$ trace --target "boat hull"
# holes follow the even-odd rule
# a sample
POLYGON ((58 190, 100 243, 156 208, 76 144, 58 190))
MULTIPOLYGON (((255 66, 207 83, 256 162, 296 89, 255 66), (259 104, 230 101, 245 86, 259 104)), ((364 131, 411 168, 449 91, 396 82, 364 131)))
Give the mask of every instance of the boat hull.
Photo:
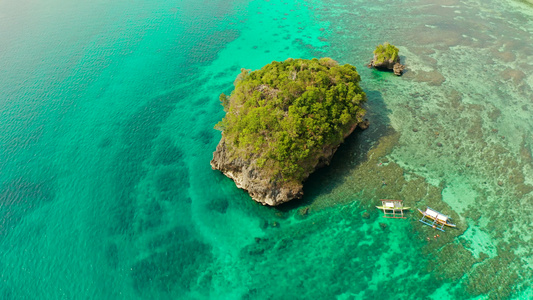
POLYGON ((443 222, 435 218, 430 215, 426 214, 422 211, 419 209, 417 209, 419 212, 427 218, 437 222, 439 224, 441 224, 450 227, 456 227, 456 224, 451 223, 447 221, 448 222, 443 222))
POLYGON ((410 207, 394 208, 387 207, 381 206, 377 206, 375 207, 379 209, 394 210, 409 210, 410 208, 410 207))

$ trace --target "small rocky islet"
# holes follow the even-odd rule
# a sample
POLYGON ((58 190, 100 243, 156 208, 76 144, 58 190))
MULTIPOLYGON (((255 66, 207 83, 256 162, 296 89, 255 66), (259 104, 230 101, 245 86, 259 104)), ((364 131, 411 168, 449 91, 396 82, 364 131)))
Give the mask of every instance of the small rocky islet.
MULTIPOLYGON (((361 79, 355 67, 349 64, 341 65, 331 58, 309 59, 288 59, 282 62, 273 62, 256 71, 242 69, 234 83, 235 88, 229 96, 221 94, 220 99, 226 113, 225 117, 214 127, 222 131, 222 136, 211 161, 212 168, 220 171, 228 177, 234 180, 237 186, 247 191, 254 200, 265 205, 275 206, 303 196, 303 182, 317 169, 329 164, 338 147, 356 128, 366 129, 370 124, 364 117, 366 111, 362 106, 366 100, 366 93, 358 86, 361 79)), ((399 63, 398 49, 380 45, 374 53, 373 63, 376 68, 393 63, 399 63), (379 55, 379 49, 384 49, 385 55, 379 55)))
POLYGON ((245 189, 255 201, 267 205, 274 206, 303 196, 303 183, 315 169, 327 165, 340 144, 359 126, 364 127, 369 126, 364 118, 365 111, 361 106, 366 100, 366 95, 359 85, 360 77, 355 67, 348 64, 340 65, 331 58, 310 59, 291 59, 281 62, 273 62, 256 71, 242 70, 234 84, 236 89, 228 96, 222 94, 220 98, 227 116, 215 127, 222 131, 222 137, 213 156, 211 166, 234 180, 238 187, 245 189))
POLYGON ((399 49, 393 45, 386 42, 385 43, 377 46, 373 53, 374 57, 368 66, 380 70, 392 70, 395 75, 402 76, 405 66, 400 63, 399 49))

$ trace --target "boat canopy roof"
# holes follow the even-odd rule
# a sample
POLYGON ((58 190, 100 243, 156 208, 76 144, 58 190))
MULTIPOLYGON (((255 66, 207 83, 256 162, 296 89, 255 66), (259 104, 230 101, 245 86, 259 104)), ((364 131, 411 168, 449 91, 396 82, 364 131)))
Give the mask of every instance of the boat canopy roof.
POLYGON ((391 208, 402 208, 403 206, 402 200, 395 200, 385 199, 381 199, 383 208, 384 207, 391 208))
POLYGON ((427 208, 425 214, 429 216, 439 220, 439 221, 446 222, 448 218, 448 216, 442 214, 429 208, 427 208))

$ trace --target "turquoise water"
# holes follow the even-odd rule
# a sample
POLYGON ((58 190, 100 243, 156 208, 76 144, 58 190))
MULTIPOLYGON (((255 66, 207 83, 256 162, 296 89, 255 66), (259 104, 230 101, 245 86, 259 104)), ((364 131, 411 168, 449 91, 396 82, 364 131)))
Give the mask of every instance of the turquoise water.
POLYGON ((527 299, 533 297, 533 237, 531 233, 533 201, 532 111, 533 88, 533 7, 525 1, 431 0, 409 1, 284 0, 188 1, 16 1, 0 1, 0 259, 0 299, 414 299, 527 299), (367 108, 372 127, 349 138, 329 165, 309 178, 303 199, 276 209, 256 204, 230 180, 208 166, 221 134, 212 128, 224 116, 217 95, 231 92, 233 81, 242 68, 257 69, 273 60, 327 56, 357 66, 369 99, 367 108), (383 219, 374 207, 381 198, 401 198, 411 207, 431 206, 451 215, 459 226, 437 236, 431 228, 421 226, 414 211, 404 220, 383 219), (398 46, 408 71, 401 77, 366 69, 374 46, 386 40, 398 46))

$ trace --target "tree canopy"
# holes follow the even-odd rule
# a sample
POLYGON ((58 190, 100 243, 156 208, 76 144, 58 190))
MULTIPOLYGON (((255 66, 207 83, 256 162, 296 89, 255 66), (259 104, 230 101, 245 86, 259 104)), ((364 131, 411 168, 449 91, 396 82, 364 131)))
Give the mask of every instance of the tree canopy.
POLYGON ((289 59, 283 62, 273 62, 256 71, 242 69, 234 83, 235 88, 229 97, 223 94, 219 97, 226 112, 225 118, 215 126, 221 130, 228 149, 234 156, 249 160, 260 168, 266 169, 280 180, 303 180, 313 169, 327 147, 335 147, 343 141, 345 134, 363 118, 365 111, 360 106, 366 99, 366 95, 359 86, 360 77, 355 67, 347 64, 342 66, 330 58, 308 60, 300 59, 289 59))
POLYGON ((381 64, 388 60, 395 62, 398 58, 399 49, 393 45, 388 43, 388 42, 383 43, 385 44, 379 45, 377 46, 373 53, 374 53, 375 57, 374 62, 376 64, 381 64))

